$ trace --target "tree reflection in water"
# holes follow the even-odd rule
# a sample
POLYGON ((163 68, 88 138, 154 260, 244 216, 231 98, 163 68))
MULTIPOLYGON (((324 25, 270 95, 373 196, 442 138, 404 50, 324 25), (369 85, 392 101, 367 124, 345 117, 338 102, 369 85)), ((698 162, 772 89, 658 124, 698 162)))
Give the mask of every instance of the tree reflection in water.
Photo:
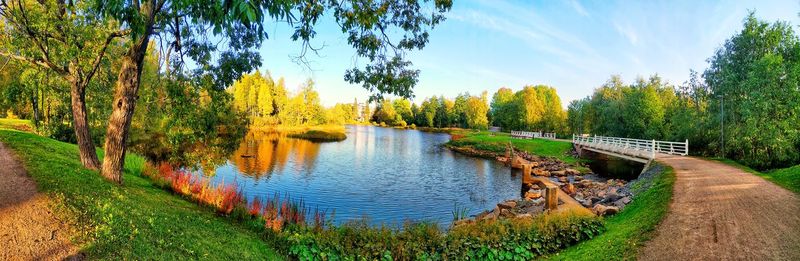
POLYGON ((319 150, 320 144, 309 141, 300 139, 287 138, 285 134, 272 131, 250 130, 244 137, 238 148, 233 153, 229 158, 230 162, 244 175, 257 179, 269 179, 270 175, 277 170, 279 172, 284 169, 292 156, 294 165, 292 167, 298 170, 305 168, 309 174, 313 169, 319 150))

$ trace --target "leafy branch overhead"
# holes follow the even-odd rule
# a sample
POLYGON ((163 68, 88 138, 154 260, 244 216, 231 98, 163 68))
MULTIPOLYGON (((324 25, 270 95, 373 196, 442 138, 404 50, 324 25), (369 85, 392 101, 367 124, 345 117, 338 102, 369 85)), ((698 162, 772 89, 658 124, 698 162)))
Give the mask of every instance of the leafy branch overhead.
POLYGON ((284 22, 294 27, 294 33, 290 36, 292 40, 302 42, 301 60, 310 50, 316 53, 318 49, 311 46, 310 42, 316 35, 315 26, 326 13, 331 13, 359 57, 367 58, 368 62, 363 68, 357 65, 345 72, 344 80, 361 85, 372 93, 372 98, 381 98, 384 93, 411 98, 419 73, 405 57, 407 51, 423 48, 429 41, 428 31, 445 19, 444 14, 452 7, 452 0, 401 1, 333 0, 238 1, 182 0, 161 0, 148 2, 113 0, 109 1, 95 1, 94 9, 121 21, 134 32, 131 38, 136 39, 147 33, 146 25, 149 13, 154 11, 152 33, 161 43, 162 49, 168 50, 164 61, 169 72, 183 72, 186 58, 193 60, 193 68, 189 73, 205 81, 209 80, 218 88, 225 88, 246 73, 261 65, 260 55, 256 50, 262 41, 268 37, 264 25, 267 19, 277 22, 284 22))

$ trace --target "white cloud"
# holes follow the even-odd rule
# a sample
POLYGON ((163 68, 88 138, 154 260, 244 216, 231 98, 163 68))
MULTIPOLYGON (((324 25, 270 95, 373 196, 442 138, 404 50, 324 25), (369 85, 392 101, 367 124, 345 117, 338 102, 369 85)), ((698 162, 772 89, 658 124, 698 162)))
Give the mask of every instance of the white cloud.
POLYGON ((569 64, 570 68, 590 71, 608 67, 607 59, 598 54, 594 47, 572 33, 563 31, 546 19, 542 18, 528 8, 508 5, 504 2, 498 1, 486 6, 503 16, 489 14, 481 10, 468 9, 464 10, 454 10, 450 17, 456 20, 497 32, 519 39, 533 49, 556 56, 559 61, 569 64))
POLYGON ((576 0, 571 0, 570 3, 571 7, 579 14, 585 17, 589 17, 590 16, 589 14, 583 6, 576 0))
POLYGON ((618 24, 620 23, 615 22, 614 24, 615 28, 619 34, 627 38, 630 43, 635 46, 638 44, 638 35, 634 28, 628 24, 624 25, 618 24))

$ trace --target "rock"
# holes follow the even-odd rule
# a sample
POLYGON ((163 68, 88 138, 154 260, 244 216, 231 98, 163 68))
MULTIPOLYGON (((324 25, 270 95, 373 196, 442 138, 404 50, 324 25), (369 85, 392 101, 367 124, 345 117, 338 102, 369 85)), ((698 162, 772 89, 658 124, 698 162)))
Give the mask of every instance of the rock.
POLYGON ((591 208, 593 205, 592 200, 589 199, 585 200, 579 201, 579 203, 582 203, 580 204, 587 208, 591 208))
POLYGON ((620 209, 624 208, 627 204, 631 202, 631 200, 629 196, 625 196, 627 197, 623 197, 615 201, 614 201, 613 205, 620 208, 620 209))
POLYGON ((498 214, 494 212, 491 212, 487 214, 481 219, 488 220, 492 220, 497 219, 498 215, 498 214))
POLYGON ((486 216, 492 212, 490 211, 485 211, 480 213, 479 213, 475 216, 475 220, 480 220, 485 219, 486 216))
POLYGON ((544 198, 540 197, 538 198, 532 199, 532 204, 536 205, 540 205, 544 203, 544 198))
POLYGON ((581 172, 577 170, 569 168, 565 169, 565 171, 566 175, 577 175, 581 174, 581 172))
POLYGON ((592 209, 592 210, 596 215, 601 216, 611 215, 615 214, 619 212, 619 208, 614 206, 605 206, 601 204, 596 204, 592 209))
POLYGON ((573 178, 576 182, 580 182, 580 181, 584 180, 583 176, 577 175, 576 174, 573 178))
POLYGON ((567 183, 568 181, 567 177, 562 176, 558 178, 559 182, 563 183, 567 183))
POLYGON ((474 220, 470 219, 462 219, 455 221, 453 224, 454 227, 457 226, 468 224, 474 223, 474 220))
POLYGON ((516 218, 530 218, 533 216, 529 213, 524 213, 522 214, 518 214, 517 213, 516 218))
POLYGON ((550 171, 550 175, 551 174, 555 176, 564 176, 566 175, 566 171, 562 170, 557 170, 555 171, 550 171))
POLYGON ((532 192, 528 191, 530 192, 526 192, 525 197, 527 199, 537 199, 542 197, 541 193, 539 192, 532 192))
POLYGON ((497 207, 501 209, 513 209, 518 204, 514 201, 505 201, 507 202, 502 202, 497 204, 497 207))
POLYGON ((605 190, 602 190, 598 192, 597 195, 597 196, 601 198, 605 198, 607 193, 606 192, 605 190))
POLYGON ((537 168, 532 170, 533 174, 537 176, 542 176, 549 177, 551 173, 548 171, 541 168, 537 168))
POLYGON ((513 217, 516 215, 513 213, 508 209, 501 209, 500 214, 500 216, 508 218, 513 217))
POLYGON ((563 191, 568 194, 572 196, 576 194, 576 190, 575 186, 571 183, 569 183, 562 187, 562 189, 563 191))

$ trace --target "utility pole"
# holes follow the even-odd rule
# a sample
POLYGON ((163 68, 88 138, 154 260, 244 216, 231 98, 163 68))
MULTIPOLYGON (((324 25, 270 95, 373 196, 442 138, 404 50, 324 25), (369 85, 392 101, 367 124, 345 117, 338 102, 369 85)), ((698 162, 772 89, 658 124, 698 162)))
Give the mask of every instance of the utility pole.
POLYGON ((720 99, 721 115, 720 113, 721 125, 721 130, 720 128, 721 134, 721 148, 722 158, 725 158, 725 153, 724 134, 724 96, 722 95, 717 95, 720 99))

